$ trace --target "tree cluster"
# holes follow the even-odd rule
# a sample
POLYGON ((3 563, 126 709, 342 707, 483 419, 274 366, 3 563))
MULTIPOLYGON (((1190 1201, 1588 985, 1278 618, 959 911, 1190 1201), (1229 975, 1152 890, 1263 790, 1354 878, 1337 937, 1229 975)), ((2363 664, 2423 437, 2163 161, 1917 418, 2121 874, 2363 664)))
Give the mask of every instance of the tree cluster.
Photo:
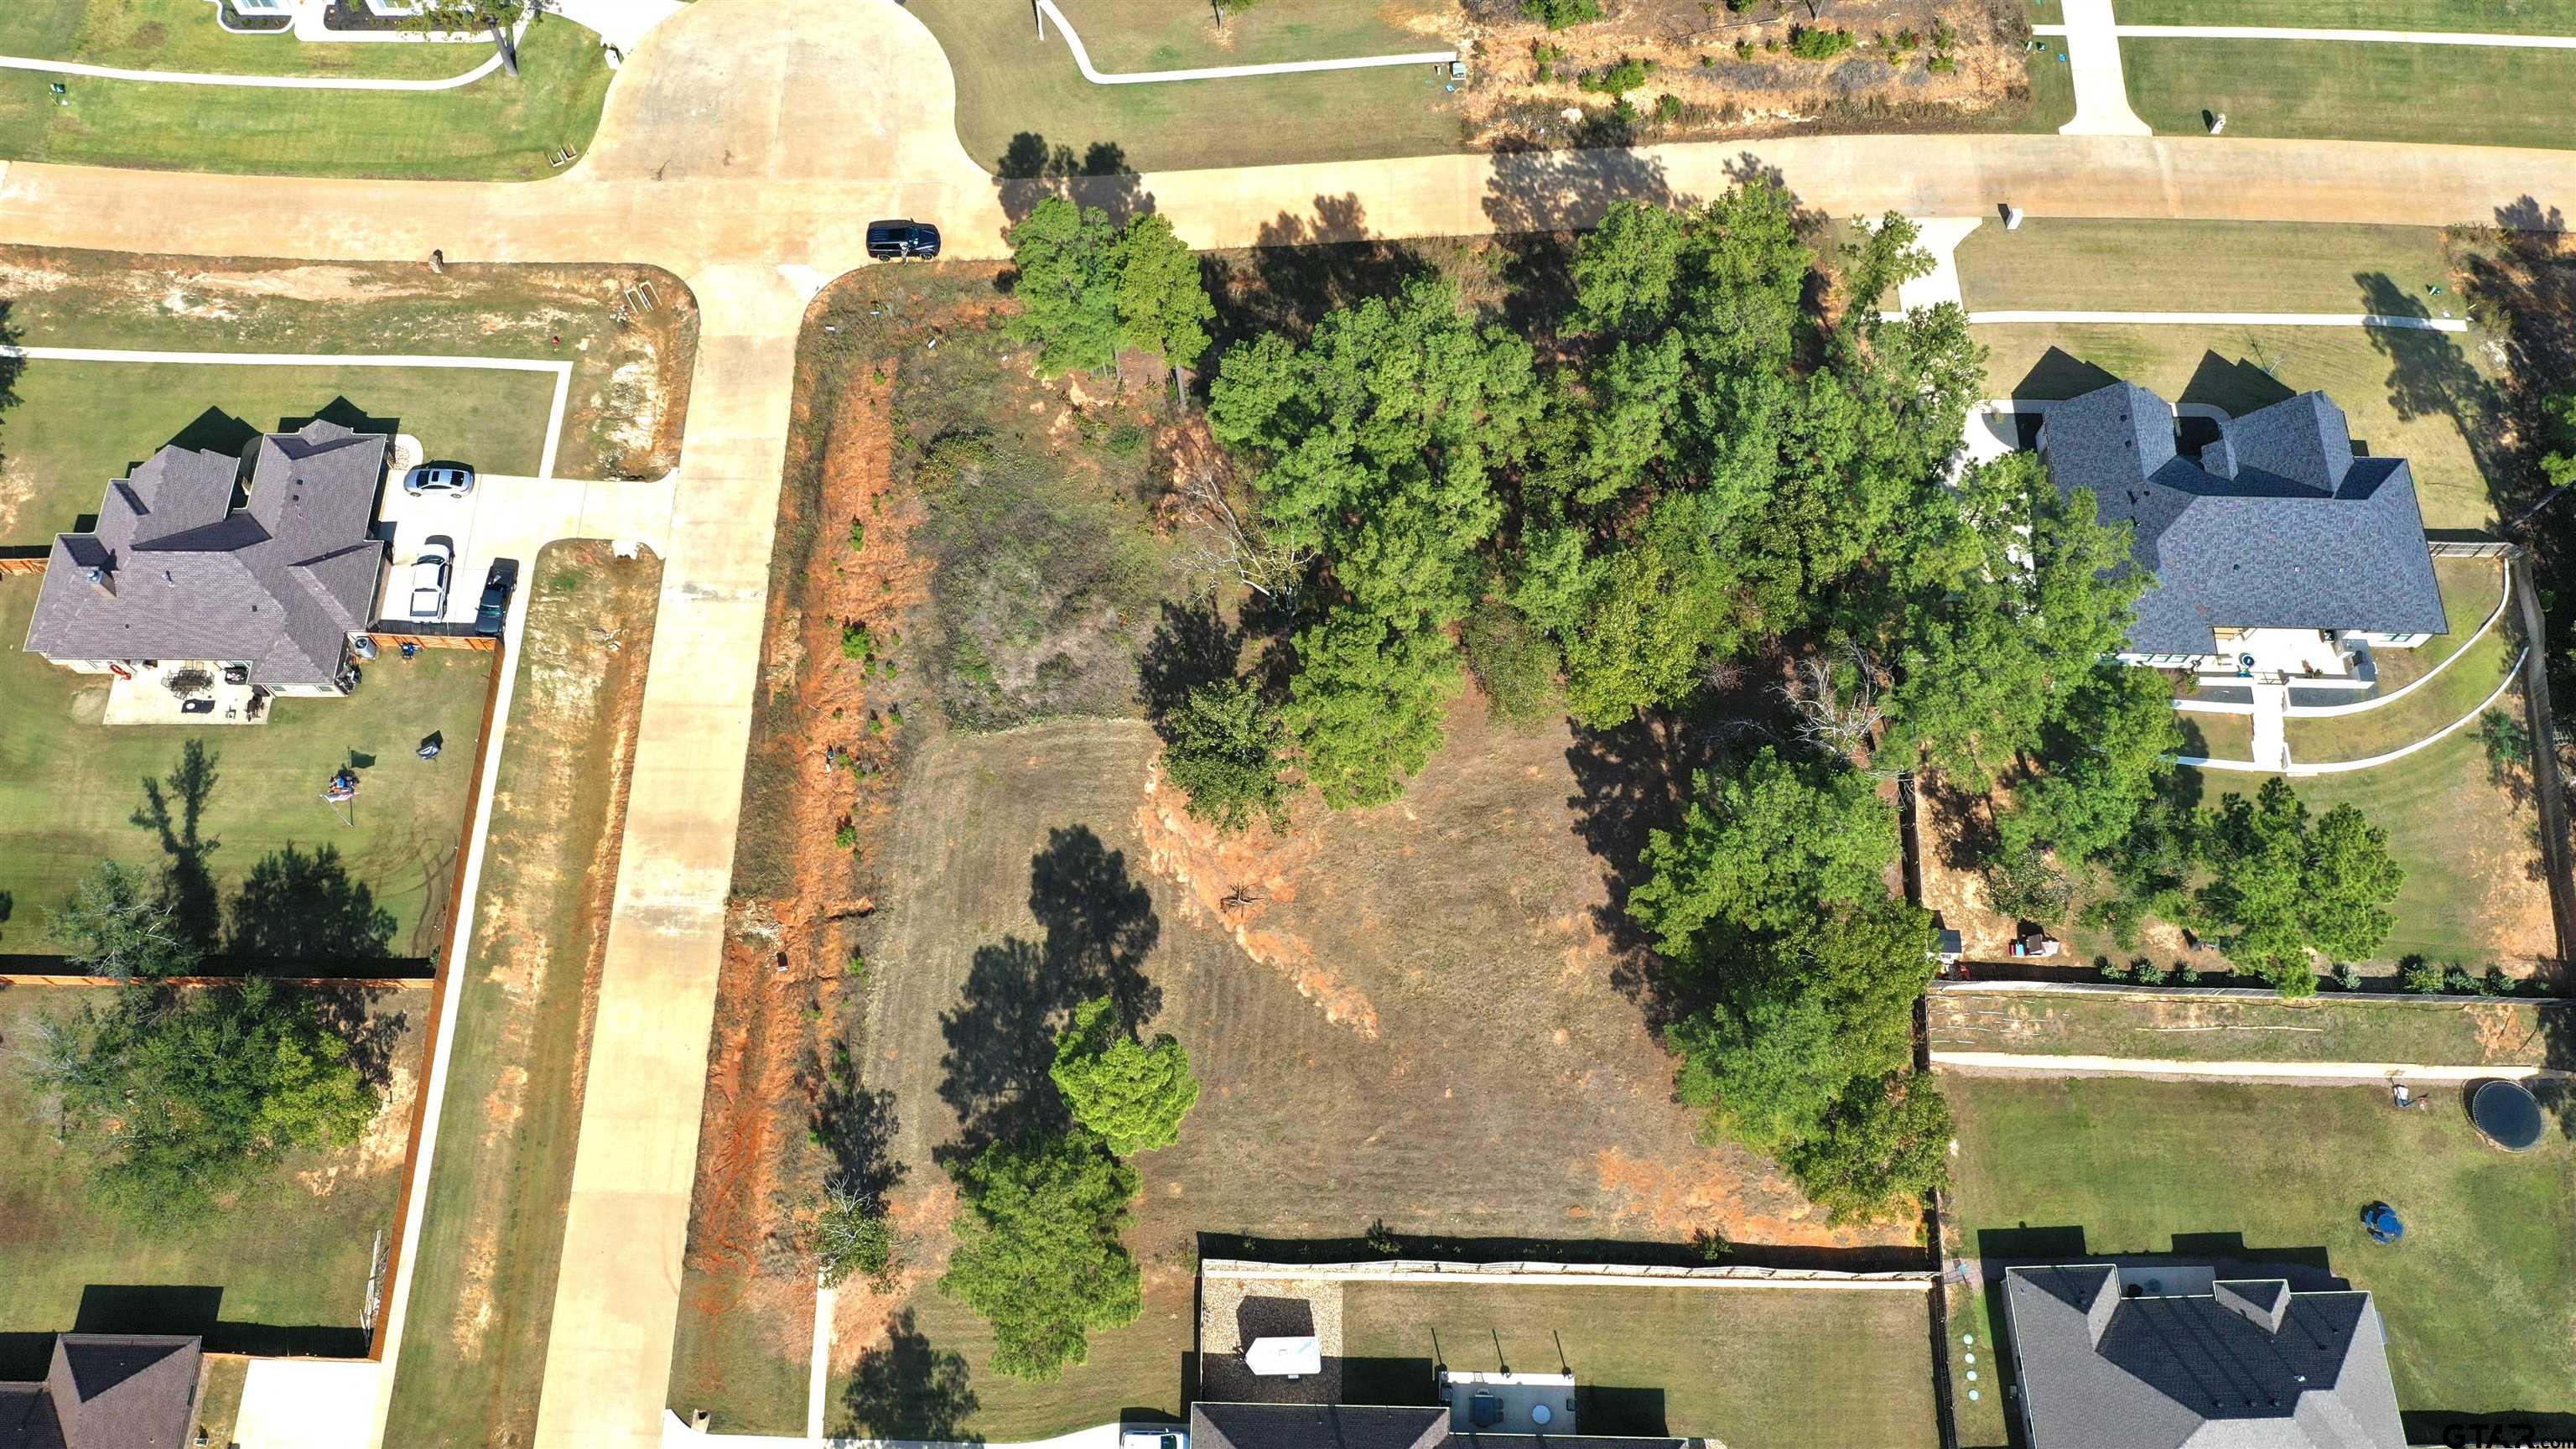
POLYGON ((1199 274, 1197 258, 1175 234, 1167 216, 1141 212, 1120 228, 1103 211, 1060 196, 1047 196, 1008 232, 1017 274, 1014 290, 1023 307, 1010 325, 1013 336, 1038 347, 1038 371, 1044 376, 1109 367, 1122 347, 1155 354, 1176 372, 1195 364, 1210 344, 1206 327, 1215 315, 1199 274))

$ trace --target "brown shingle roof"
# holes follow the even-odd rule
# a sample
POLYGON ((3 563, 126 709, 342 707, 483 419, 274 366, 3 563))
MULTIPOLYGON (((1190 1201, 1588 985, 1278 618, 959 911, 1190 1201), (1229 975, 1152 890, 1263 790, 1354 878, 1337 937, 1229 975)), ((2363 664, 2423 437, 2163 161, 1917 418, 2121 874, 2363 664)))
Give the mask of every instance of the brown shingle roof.
POLYGON ((0 1449, 183 1449, 191 1426, 201 1357, 201 1341, 195 1336, 67 1334, 57 1338, 47 1378, 41 1382, 0 1384, 0 1449))

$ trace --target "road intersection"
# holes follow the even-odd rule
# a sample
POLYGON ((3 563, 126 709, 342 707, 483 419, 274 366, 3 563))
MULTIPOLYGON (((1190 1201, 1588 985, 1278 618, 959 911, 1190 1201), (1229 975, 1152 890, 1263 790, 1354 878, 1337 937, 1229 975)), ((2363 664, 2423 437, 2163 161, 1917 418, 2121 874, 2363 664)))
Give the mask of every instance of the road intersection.
MULTIPOLYGON (((958 144, 950 70, 932 35, 901 7, 878 0, 697 0, 636 43, 584 162, 543 183, 477 184, 236 177, 16 164, 0 172, 0 241, 58 246, 280 258, 536 262, 651 262, 690 284, 702 319, 680 488, 672 499, 660 620, 644 701, 538 1426, 539 1449, 660 1444, 708 1051, 800 326, 819 283, 863 263, 862 227, 873 215, 937 220, 956 258, 1005 256, 1005 191, 958 144)), ((1585 224, 1613 200, 1710 197, 1750 171, 1775 172, 1818 212, 1978 216, 2009 202, 2031 215, 2555 225, 2554 201, 2576 195, 2576 153, 2147 135, 1890 135, 1662 145, 1633 151, 1438 156, 1088 179, 1087 195, 1164 211, 1194 246, 1248 246, 1278 239, 1457 235, 1585 224)), ((376 1393, 375 1418, 332 1442, 381 1443, 390 1372, 376 1393)))

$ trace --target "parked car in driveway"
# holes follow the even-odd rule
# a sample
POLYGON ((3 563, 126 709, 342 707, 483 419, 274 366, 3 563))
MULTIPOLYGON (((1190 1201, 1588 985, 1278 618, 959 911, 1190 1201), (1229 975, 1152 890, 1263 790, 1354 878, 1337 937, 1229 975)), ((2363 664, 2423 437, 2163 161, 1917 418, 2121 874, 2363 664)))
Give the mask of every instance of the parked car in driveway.
POLYGON ((404 491, 411 494, 442 494, 461 495, 472 491, 476 476, 471 468, 460 464, 426 463, 409 470, 403 481, 404 491))
POLYGON ((409 617, 417 621, 436 621, 443 617, 454 559, 453 541, 443 536, 433 536, 425 542, 421 553, 413 563, 410 576, 411 590, 409 617))
POLYGON ((502 633, 506 620, 508 601, 515 579, 515 566, 505 560, 495 560, 488 572, 476 613, 475 633, 485 636, 497 636, 502 633))
POLYGON ((926 223, 905 219, 887 219, 870 222, 866 232, 866 251, 871 258, 883 260, 936 257, 940 250, 940 235, 936 227, 926 223))

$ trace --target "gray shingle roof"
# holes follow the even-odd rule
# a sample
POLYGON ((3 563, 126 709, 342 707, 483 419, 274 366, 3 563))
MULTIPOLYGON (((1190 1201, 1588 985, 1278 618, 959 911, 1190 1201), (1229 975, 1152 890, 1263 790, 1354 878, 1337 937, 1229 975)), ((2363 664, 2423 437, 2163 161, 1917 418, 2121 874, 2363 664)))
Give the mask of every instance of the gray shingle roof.
POLYGON ((2294 1293, 2281 1281, 2219 1282, 2211 1294, 2125 1297, 2116 1264, 2014 1267, 2006 1272, 2006 1300, 2031 1449, 2401 1449, 2406 1442, 2388 1369, 2383 1327, 2369 1293, 2357 1291, 2294 1293))
POLYGON ((0 1384, 0 1449, 181 1449, 192 1427, 195 1392, 201 1359, 200 1340, 194 1336, 67 1334, 56 1339, 48 1376, 43 1382, 0 1384))
POLYGON ((2176 453, 2172 408, 2148 389, 2124 381, 2048 408, 2043 436, 2047 461, 2061 489, 2086 488, 2097 496, 2100 517, 2134 524, 2133 562, 2156 580, 2139 601, 2127 643, 2140 653, 2209 654, 2217 627, 2347 629, 2400 633, 2446 633, 2447 622, 2430 559, 2410 469, 2404 459, 2354 456, 2346 418, 2323 393, 2308 392, 2222 423, 2222 436, 2194 461, 2176 453))
POLYGON ((1446 1407, 1382 1407, 1324 1404, 1200 1403, 1192 1406, 1190 1443, 1193 1449, 1436 1449, 1449 1435, 1450 1414, 1446 1407))
POLYGON ((57 536, 30 629, 27 649, 55 658, 87 660, 166 659, 248 663, 253 684, 326 684, 338 671, 346 635, 367 625, 385 547, 370 536, 389 440, 318 419, 296 433, 264 436, 256 449, 246 507, 230 508, 240 464, 224 455, 170 446, 107 488, 93 532, 57 536))

